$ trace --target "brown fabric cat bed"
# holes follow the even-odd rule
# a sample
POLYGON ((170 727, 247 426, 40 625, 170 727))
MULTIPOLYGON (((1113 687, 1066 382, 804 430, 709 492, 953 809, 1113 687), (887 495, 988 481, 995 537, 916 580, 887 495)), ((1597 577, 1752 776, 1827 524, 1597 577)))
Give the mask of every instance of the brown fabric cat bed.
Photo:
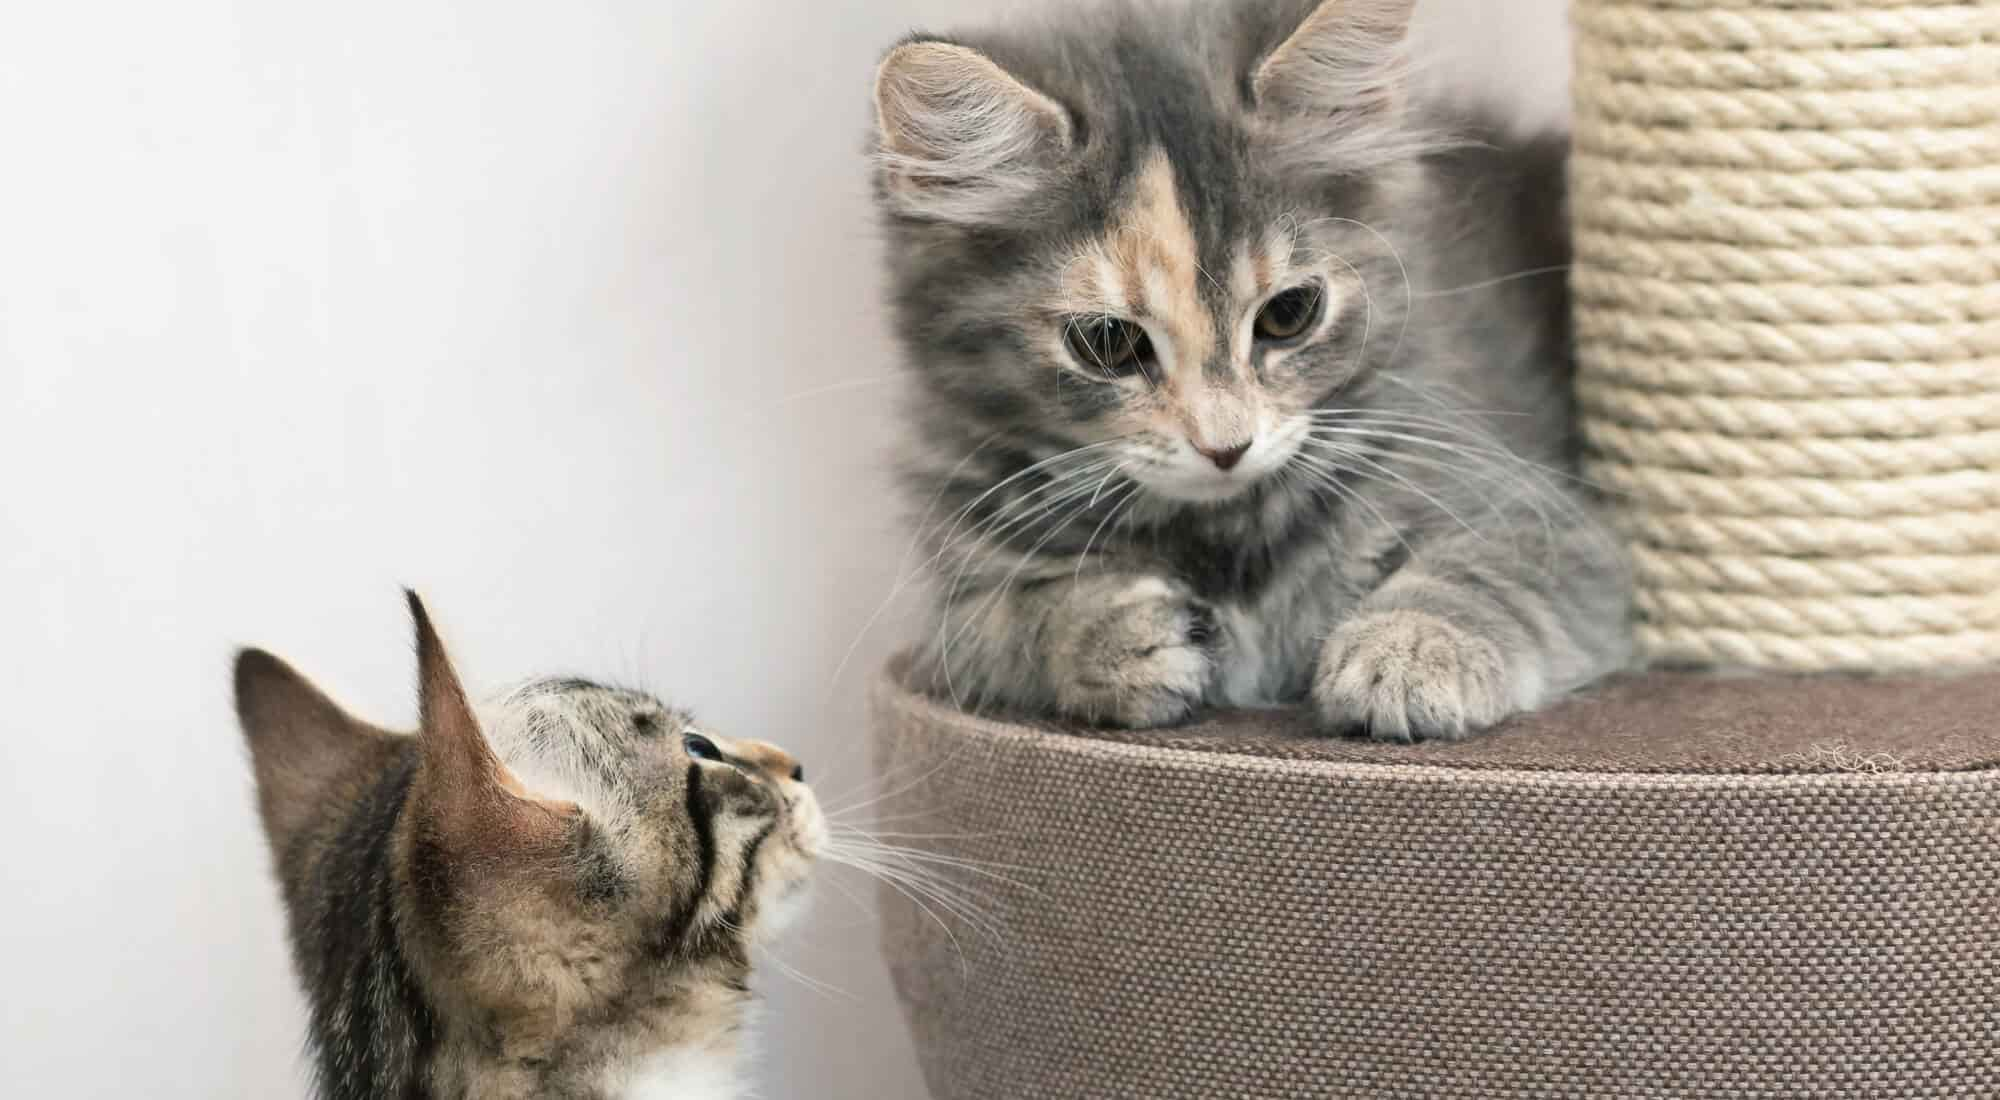
POLYGON ((1730 679, 1664 674, 1630 678, 1466 744, 1403 746, 1307 737, 1304 716, 1284 711, 1218 714, 1181 729, 1119 734, 979 719, 906 691, 893 669, 874 689, 874 745, 885 780, 884 827, 980 870, 949 870, 961 902, 976 894, 974 920, 886 893, 885 947, 935 1100, 1113 1097, 1772 1097, 2000 1095, 2000 673, 1953 679, 1730 679))

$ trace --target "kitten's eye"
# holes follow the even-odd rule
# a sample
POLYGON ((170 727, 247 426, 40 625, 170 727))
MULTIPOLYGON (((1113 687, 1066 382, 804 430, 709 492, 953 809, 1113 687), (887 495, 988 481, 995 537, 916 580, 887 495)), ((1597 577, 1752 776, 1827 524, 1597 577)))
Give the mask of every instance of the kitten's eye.
POLYGON ((1079 316, 1069 318, 1065 325, 1065 343, 1071 355, 1082 365, 1107 378, 1121 378, 1142 372, 1150 381, 1157 360, 1154 349, 1143 327, 1132 321, 1116 318, 1079 316))
POLYGON ((701 760, 722 761, 724 757, 718 747, 709 739, 697 733, 689 732, 684 737, 684 749, 690 757, 701 760))
POLYGON ((1283 291, 1267 301, 1258 314, 1255 323, 1255 334, 1258 339, 1283 342, 1297 339, 1311 330, 1320 318, 1323 296, 1319 285, 1309 283, 1283 291))

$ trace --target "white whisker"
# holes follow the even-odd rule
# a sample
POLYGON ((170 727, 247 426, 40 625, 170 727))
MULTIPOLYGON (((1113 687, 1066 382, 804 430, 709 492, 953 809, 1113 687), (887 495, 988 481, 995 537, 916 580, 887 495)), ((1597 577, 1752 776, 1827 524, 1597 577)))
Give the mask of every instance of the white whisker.
POLYGON ((1398 266, 1405 290, 1406 301, 1396 340, 1389 354, 1382 362, 1394 364, 1405 339, 1413 309, 1414 298, 1408 268, 1399 249, 1384 235, 1372 226, 1352 218, 1328 216, 1310 220, 1303 225, 1308 226, 1325 222, 1333 222, 1353 225, 1371 234, 1386 247, 1398 266))
POLYGON ((1460 516, 1455 510, 1411 480, 1369 457, 1366 453, 1352 449, 1345 449, 1338 452, 1342 457, 1365 463, 1376 473, 1358 470, 1350 471, 1360 476, 1373 477, 1377 480, 1400 485, 1422 498, 1457 523, 1476 540, 1485 541, 1485 535, 1460 516))
POLYGON ((1420 299, 1443 297, 1480 290, 1522 279, 1570 271, 1572 264, 1559 264, 1532 268, 1476 282, 1448 288, 1416 292, 1413 296, 1420 299))
POLYGON ((1339 476, 1344 470, 1326 465, 1323 459, 1316 459, 1301 452, 1299 466, 1306 473, 1310 484, 1316 485, 1334 494, 1337 498, 1357 504, 1369 511, 1382 526, 1392 534, 1408 553, 1415 555, 1415 549, 1404 536, 1399 526, 1389 521, 1386 516, 1362 495, 1351 487, 1341 483, 1339 476))
POLYGON ((831 693, 866 636, 870 633, 884 613, 919 575, 910 569, 910 563, 939 504, 955 479, 989 445, 1004 433, 997 431, 988 435, 962 458, 941 481, 912 532, 898 563, 896 579, 890 591, 865 620, 845 649, 828 680, 827 691, 831 693))

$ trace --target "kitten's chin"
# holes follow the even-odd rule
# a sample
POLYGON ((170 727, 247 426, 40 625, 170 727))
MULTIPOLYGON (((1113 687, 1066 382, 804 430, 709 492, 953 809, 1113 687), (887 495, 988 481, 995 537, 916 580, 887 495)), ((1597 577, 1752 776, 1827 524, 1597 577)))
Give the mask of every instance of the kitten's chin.
POLYGON ((765 848, 754 936, 767 942, 798 922, 810 905, 812 876, 828 841, 828 824, 811 790, 796 782, 791 790, 786 821, 777 839, 765 848))
POLYGON ((1159 498, 1182 504, 1214 504, 1226 502, 1243 496, 1277 469, 1279 464, 1275 463, 1268 468, 1252 469, 1239 468, 1226 472, 1213 469, 1172 470, 1139 479, 1146 490, 1159 498))
POLYGON ((1241 496, 1254 484, 1254 479, 1245 478, 1200 478, 1147 480, 1143 483, 1147 491, 1162 499, 1183 504, 1209 504, 1225 502, 1241 496))
POLYGON ((758 918, 754 931, 755 940, 768 943, 799 923, 811 907, 812 893, 810 877, 802 875, 779 888, 761 901, 758 918))

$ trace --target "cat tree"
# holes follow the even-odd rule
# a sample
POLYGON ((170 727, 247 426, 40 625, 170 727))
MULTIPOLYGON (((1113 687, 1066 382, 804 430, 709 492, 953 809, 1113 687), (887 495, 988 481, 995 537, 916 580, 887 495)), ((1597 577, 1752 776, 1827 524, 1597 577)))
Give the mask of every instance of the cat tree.
POLYGON ((1748 677, 1665 671, 1629 677, 1465 745, 1391 746, 1312 737, 1299 713, 1220 714, 1183 728, 1136 734, 986 721, 910 693, 893 667, 874 692, 875 738, 892 817, 943 855, 977 863, 946 907, 884 896, 885 946, 935 1100, 978 1098, 1925 1096, 2000 1095, 2000 675, 1978 669, 2000 657, 2000 5, 1978 0, 1578 0, 1574 188, 1579 385, 1592 479, 1614 494, 1640 576, 1641 643, 1660 662, 1764 669, 1748 677))

